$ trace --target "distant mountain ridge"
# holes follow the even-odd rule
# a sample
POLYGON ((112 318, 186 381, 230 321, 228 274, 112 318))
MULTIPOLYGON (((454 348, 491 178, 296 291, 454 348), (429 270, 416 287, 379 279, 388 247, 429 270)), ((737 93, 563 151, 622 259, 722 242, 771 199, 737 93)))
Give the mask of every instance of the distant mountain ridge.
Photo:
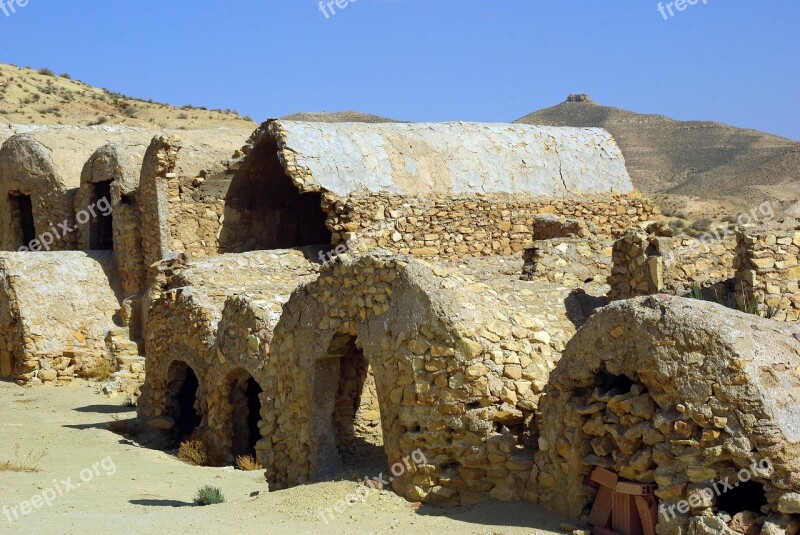
MULTIPOLYGON (((714 202, 728 211, 745 209, 757 201, 772 200, 778 209, 785 209, 800 196, 800 142, 756 131, 708 121, 680 121, 659 115, 646 115, 596 104, 585 95, 571 95, 566 102, 526 115, 515 122, 529 124, 605 128, 614 136, 625 157, 629 172, 637 188, 649 195, 667 202, 683 198, 686 210, 693 212, 692 199, 714 202)), ((709 208, 699 205, 701 211, 709 208)))
POLYGON ((402 122, 393 119, 385 118, 380 116, 353 111, 342 111, 338 112, 299 112, 282 117, 283 120, 310 122, 327 122, 331 123, 350 122, 381 123, 402 122))

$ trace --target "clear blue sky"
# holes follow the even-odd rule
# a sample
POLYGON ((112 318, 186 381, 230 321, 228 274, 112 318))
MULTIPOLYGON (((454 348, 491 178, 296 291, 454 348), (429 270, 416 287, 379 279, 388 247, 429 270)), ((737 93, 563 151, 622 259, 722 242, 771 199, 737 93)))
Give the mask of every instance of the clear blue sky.
POLYGON ((260 120, 297 111, 331 111, 351 109, 412 121, 472 120, 477 121, 510 121, 535 110, 562 102, 568 93, 588 92, 596 102, 646 113, 659 113, 681 119, 709 119, 800 139, 800 0, 701 0, 665 21, 653 0, 358 0, 327 20, 314 0, 28 0, 28 5, 7 18, 0 10, 0 61, 67 72, 85 82, 135 96, 181 105, 191 104, 234 109, 260 120))

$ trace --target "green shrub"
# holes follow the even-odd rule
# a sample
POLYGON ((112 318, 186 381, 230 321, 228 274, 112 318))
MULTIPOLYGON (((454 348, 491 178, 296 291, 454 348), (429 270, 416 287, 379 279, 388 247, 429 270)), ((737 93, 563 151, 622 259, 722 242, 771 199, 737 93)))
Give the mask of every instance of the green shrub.
POLYGON ((780 313, 782 309, 779 305, 773 305, 765 304, 764 313, 764 317, 767 319, 772 319, 776 317, 780 313))
POLYGON ((758 315, 758 301, 754 298, 747 295, 743 289, 740 294, 736 296, 736 308, 740 311, 749 314, 758 315))
POLYGON ((691 297, 695 299, 702 300, 703 298, 702 294, 702 290, 700 286, 697 282, 693 282, 691 286, 691 297))
POLYGON ((701 232, 705 232, 709 230, 712 223, 711 219, 707 218, 702 218, 692 223, 692 228, 696 230, 701 232))
POLYGON ((38 73, 39 74, 47 76, 55 76, 54 72, 50 69, 45 67, 46 68, 42 68, 37 71, 38 73))
POLYGON ((194 504, 197 506, 205 506, 219 504, 225 502, 225 499, 220 489, 215 487, 205 486, 198 490, 197 495, 194 500, 194 504))

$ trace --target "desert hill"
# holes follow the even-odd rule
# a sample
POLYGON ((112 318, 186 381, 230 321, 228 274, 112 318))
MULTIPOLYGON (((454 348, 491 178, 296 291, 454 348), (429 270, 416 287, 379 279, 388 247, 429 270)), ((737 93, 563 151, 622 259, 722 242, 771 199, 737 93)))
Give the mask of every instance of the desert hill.
POLYGON ((45 68, 36 70, 0 63, 0 124, 88 125, 115 124, 135 127, 183 129, 205 129, 223 127, 253 129, 256 125, 250 118, 241 116, 233 110, 209 110, 201 107, 185 106, 180 108, 145 100, 125 96, 106 89, 100 89, 70 78, 68 74, 57 74, 45 68))
POLYGON ((752 130, 707 121, 678 121, 659 115, 646 115, 596 104, 583 95, 572 95, 566 102, 529 114, 515 122, 559 126, 605 127, 615 137, 624 154, 629 172, 637 188, 658 200, 667 212, 686 212, 693 217, 732 215, 749 209, 768 199, 774 201, 776 207, 785 209, 800 196, 800 142, 752 130))

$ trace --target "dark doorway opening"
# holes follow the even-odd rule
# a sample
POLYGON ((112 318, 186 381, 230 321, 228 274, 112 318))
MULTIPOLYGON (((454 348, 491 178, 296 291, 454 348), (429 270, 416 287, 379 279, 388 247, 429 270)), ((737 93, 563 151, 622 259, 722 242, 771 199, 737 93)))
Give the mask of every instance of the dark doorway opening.
POLYGON ((261 419, 261 404, 260 395, 264 392, 255 379, 246 372, 239 372, 232 381, 230 399, 233 413, 231 418, 233 429, 232 454, 236 457, 244 455, 256 456, 256 446, 261 437, 261 433, 258 425, 261 419))
POLYGON ((17 248, 23 247, 30 247, 31 242, 36 239, 36 235, 31 196, 22 194, 9 194, 9 200, 13 230, 16 237, 17 248))
POLYGON ((92 186, 91 205, 93 206, 94 214, 90 220, 89 227, 89 248, 92 250, 113 250, 113 217, 111 209, 111 181, 95 182, 92 186))
POLYGON ((169 389, 172 394, 170 401, 169 413, 174 417, 178 443, 190 436, 202 422, 202 415, 198 413, 196 406, 199 383, 198 379, 192 368, 183 362, 174 362, 171 368, 169 389))
POLYGON ((752 481, 734 483, 735 477, 732 477, 729 482, 735 487, 724 491, 717 497, 717 511, 720 512, 724 511, 732 517, 744 511, 751 511, 760 514, 761 507, 767 505, 767 500, 763 486, 759 483, 752 481))
MULTIPOLYGON (((322 195, 318 192, 301 193, 287 174, 279 160, 277 143, 273 140, 266 140, 254 148, 231 181, 226 194, 225 218, 220 236, 220 252, 242 252, 256 250, 266 250, 321 245, 330 246, 333 236, 326 225, 328 215, 322 208, 322 195)), ((213 188, 212 180, 204 187, 213 188)))
POLYGON ((375 379, 366 357, 352 336, 336 336, 332 342, 326 358, 318 360, 315 364, 312 400, 314 407, 313 423, 318 439, 317 443, 319 448, 315 462, 314 477, 323 477, 345 468, 361 471, 384 471, 388 465, 384 448, 381 417, 375 379))

